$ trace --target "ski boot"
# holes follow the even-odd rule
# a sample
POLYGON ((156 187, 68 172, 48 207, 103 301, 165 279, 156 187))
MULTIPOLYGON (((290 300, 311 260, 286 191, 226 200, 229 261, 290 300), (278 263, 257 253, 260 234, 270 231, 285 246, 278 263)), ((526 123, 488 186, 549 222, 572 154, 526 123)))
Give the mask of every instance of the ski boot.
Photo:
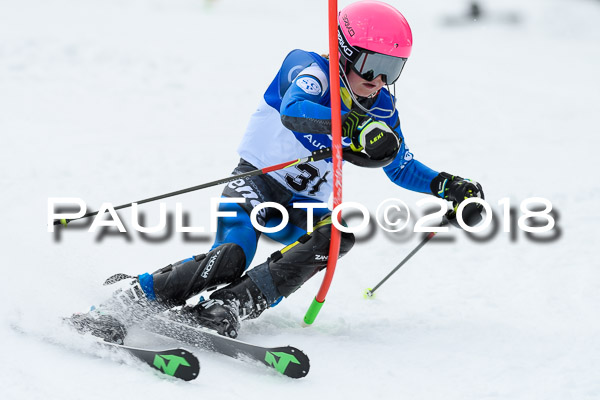
POLYGON ((118 274, 109 278, 104 284, 112 284, 118 281, 130 278, 131 280, 128 287, 118 290, 106 301, 97 307, 92 307, 88 313, 77 313, 64 320, 70 324, 80 333, 89 333, 108 342, 123 344, 127 331, 127 327, 144 319, 151 315, 162 312, 168 308, 164 303, 157 301, 152 301, 147 298, 141 287, 137 278, 122 274, 118 274))
POLYGON ((187 306, 182 309, 180 314, 183 318, 187 319, 189 323, 199 325, 215 331, 224 336, 235 338, 238 336, 241 321, 258 317, 263 311, 269 307, 266 298, 250 277, 246 275, 241 278, 237 281, 215 292, 211 295, 209 300, 205 300, 194 306, 187 306))

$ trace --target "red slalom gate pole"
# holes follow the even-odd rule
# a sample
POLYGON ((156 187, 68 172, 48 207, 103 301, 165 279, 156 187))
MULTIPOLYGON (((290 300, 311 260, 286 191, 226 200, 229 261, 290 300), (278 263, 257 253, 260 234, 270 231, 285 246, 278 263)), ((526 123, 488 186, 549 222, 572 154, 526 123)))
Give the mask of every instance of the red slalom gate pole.
MULTIPOLYGON (((337 22, 338 13, 337 6, 337 0, 328 0, 329 47, 329 65, 330 87, 332 132, 332 158, 333 180, 333 209, 342 203, 342 149, 341 134, 342 130, 341 115, 341 104, 338 53, 337 22)), ((333 278, 339 254, 341 237, 341 233, 332 222, 329 253, 327 266, 324 278, 319 291, 313 301, 306 313, 304 319, 305 324, 312 325, 324 303, 325 299, 333 278)), ((341 213, 338 213, 338 220, 341 224, 341 213)))

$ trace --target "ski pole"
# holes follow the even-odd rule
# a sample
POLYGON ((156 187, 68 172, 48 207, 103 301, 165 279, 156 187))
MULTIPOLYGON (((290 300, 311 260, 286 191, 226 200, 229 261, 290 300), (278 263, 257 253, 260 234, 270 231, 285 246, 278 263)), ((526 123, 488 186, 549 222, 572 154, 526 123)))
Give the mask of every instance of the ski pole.
MULTIPOLYGON (((332 152, 330 148, 324 148, 314 152, 309 156, 259 169, 240 174, 228 176, 228 177, 172 192, 121 205, 114 207, 114 211, 130 207, 135 203, 142 204, 194 191, 219 185, 219 184, 231 182, 238 179, 265 174, 275 171, 291 167, 299 164, 322 160, 331 157, 332 152)), ((62 224, 66 227, 69 222, 97 215, 98 211, 87 213, 80 217, 71 219, 65 219, 55 220, 53 224, 56 225, 62 224)))
MULTIPOLYGON (((374 292, 380 287, 398 270, 428 242, 434 237, 437 232, 431 232, 400 262, 400 263, 389 273, 376 285, 372 288, 367 289, 365 293, 365 298, 371 298, 374 296, 374 292)), ((444 216, 441 223, 438 227, 441 227, 449 223, 449 218, 446 216, 444 216)))

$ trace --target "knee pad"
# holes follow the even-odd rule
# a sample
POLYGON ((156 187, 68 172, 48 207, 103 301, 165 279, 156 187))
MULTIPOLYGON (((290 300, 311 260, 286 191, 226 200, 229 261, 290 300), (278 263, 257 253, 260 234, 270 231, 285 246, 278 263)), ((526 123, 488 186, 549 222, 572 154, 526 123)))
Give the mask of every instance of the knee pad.
POLYGON ((175 304, 184 304, 187 299, 206 290, 213 288, 218 285, 230 283, 242 275, 245 268, 245 256, 241 247, 233 243, 227 243, 217 247, 205 254, 201 254, 160 269, 152 274, 154 291, 158 299, 175 304))

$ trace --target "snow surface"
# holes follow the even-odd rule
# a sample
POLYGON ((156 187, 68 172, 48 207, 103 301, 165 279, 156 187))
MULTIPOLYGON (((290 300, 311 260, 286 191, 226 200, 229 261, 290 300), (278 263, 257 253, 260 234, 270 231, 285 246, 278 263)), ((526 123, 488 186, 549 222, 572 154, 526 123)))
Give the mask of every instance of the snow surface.
MULTIPOLYGON (((64 329, 60 318, 98 303, 111 291, 100 284, 112 273, 143 273, 208 249, 213 234, 174 235, 151 243, 138 234, 101 236, 71 226, 56 236, 46 231, 48 197, 81 197, 92 211, 105 202, 120 204, 227 176, 237 161, 235 150, 250 115, 287 52, 295 47, 326 52, 326 1, 79 0, 1 0, 0 5, 0 196, 3 228, 0 232, 2 247, 0 399, 109 399, 113 398, 178 399, 350 398, 463 399, 600 399, 600 273, 597 253, 600 194, 597 155, 600 114, 600 2, 589 0, 486 1, 482 4, 489 14, 476 23, 444 24, 467 10, 466 1, 392 1, 410 21, 415 38, 413 54, 397 86, 404 133, 417 158, 432 167, 482 181, 488 199, 501 225, 500 198, 509 197, 514 207, 530 196, 549 198, 559 215, 555 240, 535 242, 513 226, 512 233, 489 230, 490 239, 476 242, 455 229, 426 246, 367 302, 361 293, 374 285, 419 242, 421 235, 388 234, 379 228, 360 238, 350 255, 341 260, 326 304, 312 328, 301 327, 302 317, 321 283, 321 275, 259 319, 245 324, 239 338, 265 345, 296 345, 311 357, 311 371, 305 379, 291 380, 253 365, 198 351, 202 366, 201 378, 191 383, 164 378, 135 362, 90 345, 90 340, 64 329)), ((360 201, 373 212, 384 198, 400 197, 419 215, 415 202, 424 196, 394 187, 381 172, 348 166, 344 170, 345 201, 360 201)), ((181 201, 193 224, 208 227, 209 198, 220 195, 219 186, 166 201, 169 212, 181 201)), ((265 239, 255 259, 256 264, 281 246, 265 239)), ((171 345, 133 331, 129 343, 171 345)), ((158 204, 143 205, 148 225, 158 222, 158 204)), ((129 228, 131 212, 120 213, 129 228)))

